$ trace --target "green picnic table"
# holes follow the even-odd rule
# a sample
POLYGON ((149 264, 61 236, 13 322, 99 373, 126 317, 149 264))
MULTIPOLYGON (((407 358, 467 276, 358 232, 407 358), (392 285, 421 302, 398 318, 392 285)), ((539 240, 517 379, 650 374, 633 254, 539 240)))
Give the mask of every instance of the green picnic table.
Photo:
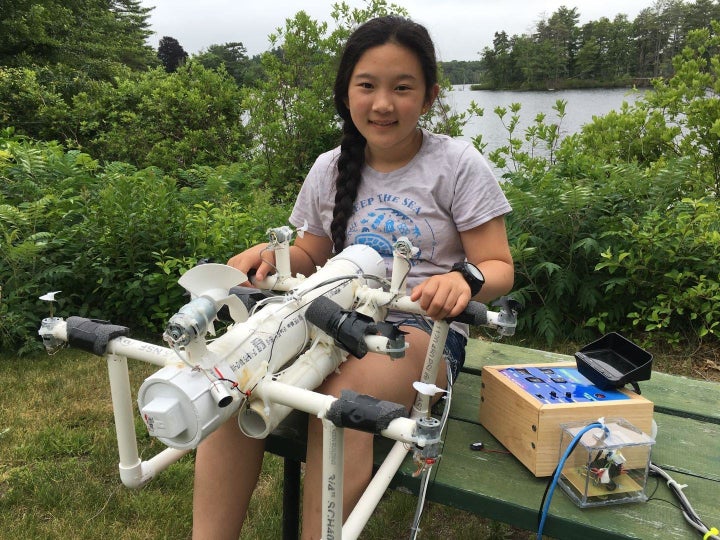
MULTIPOLYGON (((535 477, 523 464, 508 453, 470 450, 471 443, 482 441, 486 449, 503 451, 503 447, 479 422, 482 366, 563 362, 574 362, 574 357, 472 338, 468 344, 466 364, 455 386, 440 461, 433 469, 433 476, 427 491, 428 500, 532 531, 537 529, 538 510, 549 479, 535 477)), ((686 485, 684 493, 708 527, 720 527, 720 384, 653 372, 651 379, 641 383, 642 395, 654 403, 654 418, 658 427, 656 442, 652 449, 652 462, 667 472, 680 484, 686 485)), ((580 509, 559 489, 555 491, 543 533, 561 539, 682 539, 703 538, 684 519, 672 494, 663 480, 651 476, 645 493, 654 495, 646 502, 580 509)), ((305 444, 303 430, 291 426, 279 430, 268 439, 268 450, 285 458, 286 482, 284 537, 291 538, 297 534, 297 504, 300 461, 304 459, 305 444)), ((395 478, 392 486, 417 494, 419 480, 412 475, 416 467, 408 457, 395 478)), ((388 441, 378 438, 375 455, 378 465, 390 445, 388 441)))

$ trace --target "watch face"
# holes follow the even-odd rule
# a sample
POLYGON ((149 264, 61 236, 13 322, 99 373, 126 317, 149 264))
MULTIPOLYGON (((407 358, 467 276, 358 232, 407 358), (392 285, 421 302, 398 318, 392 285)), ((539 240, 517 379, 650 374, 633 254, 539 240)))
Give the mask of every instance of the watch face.
POLYGON ((466 263, 465 268, 466 270, 473 278, 484 282, 484 276, 482 273, 474 264, 470 263, 466 263))
POLYGON ((453 265, 453 270, 460 272, 470 286, 471 293, 474 297, 481 289, 485 281, 484 276, 480 270, 472 263, 465 261, 464 262, 460 262, 453 265))

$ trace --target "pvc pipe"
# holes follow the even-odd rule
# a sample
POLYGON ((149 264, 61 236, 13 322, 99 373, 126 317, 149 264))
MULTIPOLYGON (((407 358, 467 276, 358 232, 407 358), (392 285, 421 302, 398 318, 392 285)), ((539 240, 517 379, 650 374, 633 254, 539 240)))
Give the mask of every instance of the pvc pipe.
POLYGON ((114 354, 108 354, 107 358, 113 408, 121 471, 126 470, 134 470, 140 466, 140 461, 137 446, 133 416, 133 410, 128 370, 126 357, 114 354))
POLYGON ((119 467, 120 478, 123 484, 127 487, 133 489, 141 488, 163 471, 176 462, 191 450, 180 450, 172 448, 167 448, 160 452, 149 460, 143 461, 131 466, 125 466, 121 463, 119 467))
POLYGON ((271 235, 271 239, 274 236, 277 241, 276 243, 271 242, 270 246, 275 255, 275 262, 276 274, 280 280, 282 280, 291 276, 290 252, 289 239, 292 233, 289 229, 283 231, 281 227, 280 229, 275 229, 271 235))
POLYGON ((141 461, 138 453, 134 422, 130 383, 126 357, 114 354, 108 354, 107 359, 119 457, 119 470, 122 483, 130 488, 137 488, 141 487, 161 472, 187 454, 190 450, 179 450, 168 448, 147 461, 141 461))
POLYGON ((408 450, 405 443, 398 441, 392 448, 364 492, 342 528, 342 540, 355 540, 359 536, 404 460, 408 450))
POLYGON ((322 416, 325 412, 336 399, 335 397, 328 395, 322 394, 281 382, 272 380, 262 383, 262 390, 255 390, 264 399, 271 401, 318 416, 322 416))
POLYGON ((176 462, 181 458, 191 452, 191 450, 180 450, 172 448, 167 448, 156 455, 149 460, 143 462, 143 465, 147 464, 148 468, 152 470, 154 476, 163 471, 176 462))
POLYGON ((111 340, 108 344, 107 353, 131 358, 162 367, 175 363, 182 363, 182 360, 177 356, 173 350, 167 347, 152 344, 136 340, 126 337, 121 337, 111 340))
MULTIPOLYGON (((298 357, 294 364, 281 373, 275 381, 263 378, 252 392, 256 398, 239 418, 241 428, 245 434, 251 437, 265 437, 295 408, 309 412, 306 408, 309 404, 303 400, 307 398, 306 389, 314 389, 346 359, 347 353, 325 342, 317 342, 313 347, 298 357), (280 384, 279 390, 274 388, 280 384)), ((313 406, 312 414, 318 414, 321 408, 328 407, 331 401, 313 406)))
POLYGON ((344 429, 337 427, 330 421, 324 418, 322 420, 323 431, 322 502, 323 511, 321 528, 323 540, 335 540, 342 538, 344 460, 344 429))
POLYGON ((389 423, 388 427, 380 432, 381 435, 390 439, 408 444, 417 444, 424 447, 425 441, 418 438, 416 434, 417 423, 414 419, 401 417, 393 420, 389 423))
POLYGON ((253 286, 260 289, 265 289, 269 290, 286 292, 295 288, 305 280, 299 278, 288 276, 282 277, 277 274, 273 274, 262 280, 257 280, 253 279, 252 282, 253 286))
POLYGON ((390 348, 390 339, 384 336, 374 335, 364 336, 364 340, 368 349, 368 351, 382 353, 380 354, 392 353, 396 355, 403 355, 405 350, 407 350, 409 346, 407 343, 403 348, 393 349, 390 348))
MULTIPOLYGON (((431 384, 435 384, 441 363, 444 347, 449 330, 449 324, 444 321, 435 321, 429 342, 420 382, 431 384)), ((418 392, 413 406, 411 417, 416 418, 420 416, 428 416, 430 408, 430 396, 424 395, 418 392)))
POLYGON ((406 293, 406 279, 410 270, 410 264, 409 259, 397 256, 394 256, 391 277, 391 285, 388 291, 394 295, 400 294, 404 296, 406 293))

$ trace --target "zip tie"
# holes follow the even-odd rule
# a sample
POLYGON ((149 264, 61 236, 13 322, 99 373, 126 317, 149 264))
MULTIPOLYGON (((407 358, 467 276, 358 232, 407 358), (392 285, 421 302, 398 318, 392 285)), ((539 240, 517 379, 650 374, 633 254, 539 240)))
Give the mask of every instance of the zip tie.
POLYGON ((605 417, 601 417, 594 422, 601 424, 597 428, 602 430, 600 434, 591 433, 591 434, 599 444, 607 438, 610 433, 609 429, 605 423, 605 417))
POLYGON ((420 381, 416 381, 412 383, 413 388, 419 393, 423 395, 431 397, 438 393, 447 393, 447 390, 439 387, 434 384, 428 383, 424 383, 420 381))
POLYGON ((678 491, 682 492, 689 485, 685 484, 680 484, 675 481, 676 480, 670 479, 667 481, 667 485, 671 490, 673 486, 677 487, 678 491))
POLYGON ((720 530, 717 529, 719 528, 713 527, 704 535, 703 540, 708 540, 713 536, 720 534, 720 530))

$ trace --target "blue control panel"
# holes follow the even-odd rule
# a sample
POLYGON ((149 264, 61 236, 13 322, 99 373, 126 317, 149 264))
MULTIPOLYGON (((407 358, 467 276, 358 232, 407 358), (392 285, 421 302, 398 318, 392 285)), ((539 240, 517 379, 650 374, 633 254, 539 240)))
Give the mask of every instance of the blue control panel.
POLYGON ((529 366, 525 367, 516 367, 500 370, 500 372, 524 389, 527 393, 542 403, 547 404, 601 402, 631 399, 625 394, 616 390, 602 390, 593 385, 589 380, 579 373, 576 367, 554 367, 529 366))

